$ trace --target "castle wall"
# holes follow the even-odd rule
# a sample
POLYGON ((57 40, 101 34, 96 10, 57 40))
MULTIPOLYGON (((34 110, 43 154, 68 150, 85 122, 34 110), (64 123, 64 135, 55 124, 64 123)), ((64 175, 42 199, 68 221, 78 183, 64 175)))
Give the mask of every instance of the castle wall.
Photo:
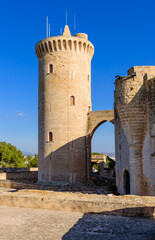
POLYGON ((143 66, 141 67, 134 67, 128 71, 128 76, 121 78, 116 79, 115 86, 116 84, 115 95, 115 129, 116 151, 116 166, 117 186, 120 193, 124 194, 126 190, 125 187, 125 181, 124 174, 126 169, 129 173, 130 179, 130 193, 140 195, 155 195, 154 187, 155 181, 153 170, 154 170, 155 164, 151 156, 153 150, 155 146, 151 138, 150 131, 153 127, 152 121, 153 123, 152 111, 154 103, 154 90, 153 91, 151 100, 150 98, 150 89, 154 89, 153 84, 150 88, 148 87, 149 79, 155 76, 155 66, 143 66), (132 76, 131 73, 136 73, 136 76, 132 76))
POLYGON ((91 109, 91 61, 93 54, 93 45, 86 39, 85 34, 83 39, 79 37, 68 37, 62 36, 45 39, 38 43, 36 47, 36 51, 39 61, 39 108, 38 112, 39 116, 39 142, 38 146, 39 154, 39 182, 73 182, 84 181, 86 178, 86 163, 87 159, 86 152, 86 140, 87 118, 87 114, 91 109), (52 132, 53 136, 53 140, 49 142, 49 132, 52 132), (51 63, 53 66, 53 73, 49 73, 49 67, 51 63), (71 96, 74 96, 75 105, 71 100, 71 96))

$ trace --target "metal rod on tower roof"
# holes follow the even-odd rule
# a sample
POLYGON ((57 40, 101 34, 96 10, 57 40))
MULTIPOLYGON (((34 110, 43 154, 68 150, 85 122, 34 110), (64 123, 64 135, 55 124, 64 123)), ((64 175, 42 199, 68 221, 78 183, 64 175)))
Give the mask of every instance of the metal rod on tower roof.
POLYGON ((67 24, 67 8, 66 10, 66 26, 67 24))
POLYGON ((60 28, 60 35, 62 35, 62 28, 60 28))
POLYGON ((49 25, 49 38, 50 36, 50 23, 49 25))
POLYGON ((48 16, 47 16, 46 29, 46 36, 48 39, 48 16))

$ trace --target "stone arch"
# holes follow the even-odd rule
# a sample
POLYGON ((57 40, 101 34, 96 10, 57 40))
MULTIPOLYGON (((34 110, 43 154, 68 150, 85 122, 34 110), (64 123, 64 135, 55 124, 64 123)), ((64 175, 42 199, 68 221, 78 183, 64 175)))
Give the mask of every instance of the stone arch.
POLYGON ((91 136, 100 125, 107 121, 112 122, 110 123, 114 123, 114 111, 112 110, 107 110, 103 111, 93 111, 89 113, 88 114, 87 132, 87 134, 91 136))
POLYGON ((94 133, 99 126, 106 122, 112 122, 110 123, 114 124, 114 111, 112 110, 107 110, 103 111, 95 111, 89 112, 87 116, 88 116, 87 125, 87 178, 90 179, 91 177, 91 141, 94 133))

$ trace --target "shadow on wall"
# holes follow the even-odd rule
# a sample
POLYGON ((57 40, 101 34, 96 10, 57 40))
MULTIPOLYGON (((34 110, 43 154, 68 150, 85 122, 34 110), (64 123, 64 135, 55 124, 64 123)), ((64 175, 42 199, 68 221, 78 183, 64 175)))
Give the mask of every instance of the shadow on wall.
MULTIPOLYGON (((124 145, 120 150, 117 141, 116 144, 116 167, 118 170, 118 163, 120 162, 120 171, 122 171, 121 176, 118 177, 125 180, 125 183, 120 183, 120 187, 117 188, 123 189, 123 185, 126 184, 126 191, 124 186, 124 190, 127 194, 131 189, 131 193, 141 195, 154 195, 155 188, 153 186, 152 179, 154 179, 154 174, 153 170, 154 168, 153 159, 150 157, 152 153, 151 147, 151 138, 149 135, 154 121, 153 110, 153 106, 154 95, 152 95, 152 99, 150 99, 151 94, 150 91, 150 84, 153 79, 146 81, 145 76, 144 78, 143 85, 139 88, 135 95, 132 93, 136 87, 136 82, 132 81, 130 87, 127 85, 130 91, 130 95, 115 95, 115 127, 117 132, 118 129, 123 129, 124 134, 126 138, 126 143, 129 148, 128 158, 128 162, 127 166, 122 167, 123 161, 122 159, 123 153, 125 157, 124 145), (126 167, 128 168, 130 177, 122 178, 124 177, 124 171, 126 167), (120 124, 118 122, 120 118, 120 124), (131 184, 132 181, 135 184, 131 184), (131 179, 128 181, 129 178, 131 179)), ((117 90, 117 93, 121 93, 121 89, 119 89, 119 81, 116 86, 117 90)))
POLYGON ((37 181, 38 177, 38 168, 0 168, 0 180, 4 180, 19 181, 25 181, 33 183, 37 181))
POLYGON ((61 238, 64 240, 83 240, 87 239, 92 240, 99 240, 103 239, 107 240, 111 239, 116 240, 125 240, 123 239, 129 240, 133 239, 140 240, 155 240, 155 221, 152 219, 144 219, 143 217, 150 218, 153 218, 154 211, 154 207, 137 207, 135 208, 129 208, 119 209, 114 211, 110 211, 99 213, 85 213, 82 218, 80 218, 76 224, 61 238), (121 216, 135 217, 137 218, 131 218, 123 217, 121 216), (141 219, 136 217, 141 217, 143 218, 141 219))
MULTIPOLYGON (((92 175, 91 156, 91 143, 90 136, 89 135, 75 139, 59 148, 55 151, 51 152, 50 154, 46 156, 44 160, 40 161, 40 158, 39 161, 39 179, 38 177, 39 183, 50 183, 54 182, 62 184, 65 183, 70 183, 83 182, 91 180, 92 175)), ((102 164, 98 166, 102 169, 101 174, 104 178, 104 174, 106 174, 106 177, 110 176, 110 178, 113 171, 114 170, 104 171, 104 167, 103 164, 102 164)), ((54 142, 54 135, 53 137, 53 142, 48 142, 45 144, 51 144, 51 146, 54 142)))
MULTIPOLYGON (((81 182, 85 181, 89 179, 88 175, 91 170, 91 166, 88 166, 87 143, 87 137, 85 136, 73 140, 47 155, 44 160, 39 159, 39 182, 47 183, 52 181, 57 182, 67 182, 72 183, 77 182, 81 182)), ((54 144, 54 133, 53 136, 53 140, 51 143, 50 141, 45 144, 50 144, 52 149, 52 144, 54 144)), ((41 158, 41 153, 40 156, 41 158)))

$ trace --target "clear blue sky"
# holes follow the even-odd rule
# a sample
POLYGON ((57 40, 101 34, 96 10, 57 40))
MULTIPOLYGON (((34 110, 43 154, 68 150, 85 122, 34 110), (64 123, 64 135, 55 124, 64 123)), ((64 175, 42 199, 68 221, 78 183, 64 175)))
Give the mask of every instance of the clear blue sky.
MULTIPOLYGON (((28 1, 14 0, 4 1, 0 0, 0 7, 0 94, 1 98, 0 103, 0 141, 10 142, 22 150, 30 152, 37 152, 37 133, 38 71, 37 58, 35 54, 35 44, 40 40, 46 37, 46 17, 48 14, 51 27, 51 35, 60 35, 60 27, 64 28, 65 22, 65 12, 67 7, 68 13, 68 24, 73 36, 74 32, 74 14, 76 14, 76 32, 84 32, 88 34, 90 41, 95 45, 95 53, 92 62, 92 96, 93 110, 104 110, 113 108, 113 96, 115 75, 126 75, 127 69, 135 65, 155 65, 155 21, 154 17, 155 5, 155 0, 132 0, 128 1, 120 0, 113 0, 109 1, 99 0, 94 1, 90 0, 80 1, 61 0, 57 1, 47 0, 42 1, 38 0, 26 0, 28 1)), ((95 132, 93 140, 93 151, 108 152, 114 152, 114 147, 113 140, 114 136, 113 131, 113 126, 109 124, 104 124, 95 132)))

